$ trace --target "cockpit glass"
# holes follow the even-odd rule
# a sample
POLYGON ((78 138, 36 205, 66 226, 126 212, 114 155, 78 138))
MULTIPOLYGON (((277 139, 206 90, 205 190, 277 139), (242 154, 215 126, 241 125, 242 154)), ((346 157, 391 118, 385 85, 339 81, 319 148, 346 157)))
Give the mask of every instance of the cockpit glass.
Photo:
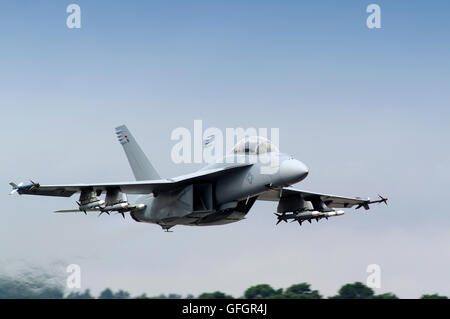
POLYGON ((251 136, 253 137, 248 137, 241 140, 233 149, 233 153, 240 154, 260 154, 274 152, 278 153, 279 151, 275 145, 265 138, 256 136, 251 136))

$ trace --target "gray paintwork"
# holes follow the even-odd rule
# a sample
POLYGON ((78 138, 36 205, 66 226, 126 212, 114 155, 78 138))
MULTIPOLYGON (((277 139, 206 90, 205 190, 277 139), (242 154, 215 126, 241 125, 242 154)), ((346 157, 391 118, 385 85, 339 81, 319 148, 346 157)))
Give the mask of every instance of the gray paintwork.
POLYGON ((273 151, 275 147, 266 152, 237 151, 193 173, 169 179, 162 180, 125 125, 116 128, 117 137, 122 145, 136 179, 135 182, 96 184, 42 185, 35 183, 25 185, 10 183, 13 188, 13 193, 35 195, 69 197, 80 192, 79 209, 58 211, 63 212, 97 211, 101 212, 118 211, 122 214, 129 211, 134 221, 157 224, 166 230, 176 225, 202 226, 227 224, 244 219, 256 200, 278 201, 278 221, 297 220, 300 224, 305 220, 325 218, 344 214, 341 212, 335 212, 335 208, 347 208, 357 205, 368 209, 369 204, 387 201, 383 198, 372 202, 368 199, 344 197, 297 190, 289 187, 307 177, 309 170, 305 164, 285 154, 273 151), (134 203, 127 203, 126 194, 141 194, 134 203), (106 193, 105 202, 99 198, 102 193, 106 193))

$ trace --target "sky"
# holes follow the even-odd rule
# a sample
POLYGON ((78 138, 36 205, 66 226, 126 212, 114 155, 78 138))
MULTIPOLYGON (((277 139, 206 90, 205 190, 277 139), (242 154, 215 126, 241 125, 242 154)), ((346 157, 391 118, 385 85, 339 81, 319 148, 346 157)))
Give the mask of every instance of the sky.
POLYGON ((238 297, 251 285, 267 283, 279 289, 295 283, 307 282, 326 296, 334 295, 343 283, 367 280, 367 265, 378 264, 381 268, 381 286, 375 293, 393 292, 404 298, 416 298, 425 293, 450 294, 450 269, 448 191, 450 184, 449 118, 450 112, 450 3, 446 1, 195 1, 19 1, 0 2, 0 128, 2 135, 0 178, 1 221, 0 226, 0 272, 14 274, 24 267, 42 267, 63 278, 66 265, 79 264, 82 271, 82 288, 97 293, 107 287, 130 291, 132 295, 169 293, 192 294, 220 290, 238 297), (374 205, 369 212, 348 210, 344 216, 299 227, 296 223, 275 225, 276 204, 257 202, 244 221, 217 227, 175 227, 173 233, 165 233, 157 226, 115 216, 56 215, 53 210, 73 208, 77 199, 10 196, 8 182, 32 179, 43 184, 133 181, 132 174, 113 128, 126 123, 162 177, 174 177, 201 168, 200 164, 175 164, 171 159, 171 132, 178 127, 193 129, 194 120, 202 120, 204 128, 280 128, 280 149, 309 165, 309 178, 294 186, 301 189, 349 196, 374 197, 379 193, 389 198, 389 205, 374 205), (73 2, 81 7, 81 29, 68 29, 66 7, 73 2), (381 29, 368 29, 366 7, 373 2, 381 7, 381 29))

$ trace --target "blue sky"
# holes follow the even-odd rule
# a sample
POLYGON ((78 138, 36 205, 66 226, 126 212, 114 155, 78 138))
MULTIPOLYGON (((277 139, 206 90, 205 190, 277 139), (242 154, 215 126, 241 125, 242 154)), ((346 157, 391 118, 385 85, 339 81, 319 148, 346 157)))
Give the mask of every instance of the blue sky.
POLYGON ((446 1, 375 1, 381 6, 382 29, 370 30, 365 26, 367 1, 126 1, 73 1, 81 6, 82 29, 67 29, 65 8, 71 1, 2 1, 0 5, 0 93, 0 124, 4 133, 0 187, 5 216, 0 226, 0 265, 23 261, 34 264, 80 263, 86 276, 85 287, 98 291, 106 286, 157 295, 164 292, 195 293, 220 289, 237 296, 249 285, 264 282, 280 288, 305 280, 329 296, 343 283, 366 279, 365 266, 379 263, 383 272, 381 292, 392 291, 403 297, 416 297, 425 291, 449 294, 447 269, 450 265, 450 255, 445 245, 450 239, 446 200, 450 177, 449 158, 450 62, 449 58, 450 4, 446 1), (375 207, 370 214, 348 211, 345 216, 299 229, 296 225, 274 225, 275 204, 257 204, 244 221, 230 226, 197 229, 180 227, 169 236, 153 225, 142 225, 112 217, 54 216, 52 210, 74 206, 72 199, 8 197, 8 181, 34 179, 44 183, 91 182, 133 179, 112 129, 126 123, 164 178, 195 170, 199 165, 175 165, 170 161, 171 131, 180 126, 192 128, 194 119, 202 119, 205 127, 280 127, 280 147, 306 163, 312 171, 299 188, 353 196, 375 196, 378 192, 390 197, 389 207, 375 207))

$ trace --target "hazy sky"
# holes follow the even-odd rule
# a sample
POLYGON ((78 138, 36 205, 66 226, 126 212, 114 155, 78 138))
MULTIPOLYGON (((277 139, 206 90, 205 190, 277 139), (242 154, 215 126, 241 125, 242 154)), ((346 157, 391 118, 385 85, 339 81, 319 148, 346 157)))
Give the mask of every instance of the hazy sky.
POLYGON ((450 2, 444 1, 126 1, 1 1, 0 6, 0 126, 3 134, 0 173, 0 198, 2 202, 0 229, 0 271, 13 271, 17 264, 41 265, 61 275, 52 265, 80 264, 82 271, 82 286, 96 293, 106 287, 151 295, 174 292, 184 294, 220 290, 238 297, 248 286, 264 282, 278 288, 305 281, 326 295, 333 295, 343 283, 367 280, 366 265, 380 264, 382 272, 380 293, 391 291, 402 297, 417 297, 426 292, 450 295, 450 269, 448 190, 450 186, 449 118, 450 114, 450 2), (76 196, 70 199, 8 196, 10 180, 26 181, 30 178, 44 184, 133 180, 133 175, 114 133, 114 127, 126 123, 162 177, 172 177, 198 169, 199 165, 176 165, 170 159, 172 129, 180 127, 192 128, 194 119, 202 119, 205 127, 253 127, 280 128, 280 149, 305 162, 311 168, 308 178, 295 187, 303 189, 351 196, 376 197, 378 192, 389 197, 389 206, 375 206, 369 212, 348 210, 344 216, 299 227, 295 224, 275 224, 276 203, 257 203, 243 222, 217 227, 175 227, 173 233, 164 233, 159 226, 138 223, 116 216, 55 215, 52 210, 75 207, 76 196), (381 6, 382 29, 370 30, 366 27, 366 5, 375 2, 381 6), (82 29, 66 28, 66 6, 73 2, 81 6, 82 29))

